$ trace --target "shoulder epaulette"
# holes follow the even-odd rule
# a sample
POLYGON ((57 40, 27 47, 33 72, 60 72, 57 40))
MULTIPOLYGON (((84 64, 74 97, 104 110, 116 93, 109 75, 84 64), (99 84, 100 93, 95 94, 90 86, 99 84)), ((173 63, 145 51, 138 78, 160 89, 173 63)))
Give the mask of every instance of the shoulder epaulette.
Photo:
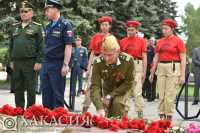
POLYGON ((121 59, 129 62, 132 58, 131 56, 125 53, 121 53, 120 56, 121 59))
POLYGON ((42 25, 42 24, 35 22, 32 23, 40 26, 42 25))
POLYGON ((94 62, 96 63, 100 63, 102 61, 102 57, 97 57, 99 58, 96 58, 94 62))
POLYGON ((62 19, 61 22, 66 25, 66 24, 70 24, 70 22, 68 20, 64 19, 62 19))
POLYGON ((22 22, 15 22, 17 23, 13 23, 12 26, 15 26, 21 23, 22 22))

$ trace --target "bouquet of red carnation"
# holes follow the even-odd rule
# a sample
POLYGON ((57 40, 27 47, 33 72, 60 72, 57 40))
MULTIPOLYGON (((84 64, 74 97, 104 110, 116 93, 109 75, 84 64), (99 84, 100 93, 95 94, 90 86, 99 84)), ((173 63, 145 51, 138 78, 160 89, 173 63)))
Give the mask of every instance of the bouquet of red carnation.
POLYGON ((134 119, 130 121, 129 124, 129 128, 132 129, 145 130, 145 125, 146 127, 145 121, 142 119, 134 119))
POLYGON ((167 133, 169 128, 173 127, 171 126, 171 122, 167 120, 160 120, 158 121, 153 121, 148 127, 145 131, 145 133, 167 133))
POLYGON ((61 116, 66 115, 69 113, 68 110, 65 110, 64 107, 57 107, 59 108, 55 108, 53 111, 56 119, 57 121, 61 116))
POLYGON ((127 129, 129 126, 129 121, 127 116, 125 115, 124 115, 121 120, 120 124, 120 128, 123 129, 127 129))
POLYGON ((24 111, 21 107, 17 107, 15 108, 10 106, 10 105, 7 104, 5 105, 1 108, 0 109, 0 113, 3 114, 11 116, 16 116, 23 115, 24 111))

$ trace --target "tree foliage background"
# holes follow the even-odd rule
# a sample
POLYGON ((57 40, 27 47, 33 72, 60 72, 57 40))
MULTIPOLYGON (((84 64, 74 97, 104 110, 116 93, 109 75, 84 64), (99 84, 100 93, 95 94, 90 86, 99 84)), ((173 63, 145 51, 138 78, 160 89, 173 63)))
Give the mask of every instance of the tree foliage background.
MULTIPOLYGON (((73 25, 74 29, 76 35, 82 36, 83 40, 85 46, 87 46, 90 38, 94 33, 98 31, 99 26, 96 21, 100 16, 105 15, 109 15, 113 17, 112 33, 120 39, 126 35, 125 30, 125 21, 131 19, 140 21, 142 24, 140 31, 144 33, 148 37, 154 34, 158 39, 161 35, 159 28, 160 22, 165 18, 173 18, 177 17, 176 3, 171 0, 62 0, 64 7, 62 11, 63 16, 69 19, 73 25)), ((22 1, 23 0, 0 0, 0 57, 0 62, 6 62, 6 48, 8 43, 8 39, 7 30, 10 25, 16 21, 20 19, 18 10, 22 1)), ((38 22, 43 24, 44 28, 47 23, 43 13, 44 11, 45 0, 29 0, 35 7, 35 13, 34 20, 38 22)))
POLYGON ((188 53, 191 57, 192 52, 192 49, 198 47, 199 47, 200 43, 200 23, 199 25, 200 21, 200 7, 196 9, 194 7, 192 4, 188 3, 186 7, 185 8, 185 16, 183 16, 183 19, 184 23, 183 28, 184 32, 188 38, 187 39, 186 45, 187 47, 188 53))

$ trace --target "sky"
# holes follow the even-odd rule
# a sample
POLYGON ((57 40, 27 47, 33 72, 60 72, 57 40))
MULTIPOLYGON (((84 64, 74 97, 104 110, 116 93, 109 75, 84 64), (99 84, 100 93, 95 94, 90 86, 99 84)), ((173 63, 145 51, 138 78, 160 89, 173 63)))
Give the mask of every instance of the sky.
POLYGON ((173 0, 173 1, 177 2, 178 10, 178 14, 180 15, 184 15, 184 9, 187 4, 187 3, 191 2, 190 3, 194 5, 195 8, 198 8, 200 5, 200 0, 173 0))
MULTIPOLYGON (((171 0, 177 2, 177 8, 178 14, 176 15, 180 16, 183 16, 184 15, 184 11, 185 7, 187 4, 187 3, 191 3, 196 8, 200 7, 200 0, 171 0)), ((183 25, 182 24, 182 21, 180 17, 176 18, 176 20, 179 26, 183 25)), ((181 34, 180 36, 185 42, 187 39, 187 37, 183 34, 181 34)))

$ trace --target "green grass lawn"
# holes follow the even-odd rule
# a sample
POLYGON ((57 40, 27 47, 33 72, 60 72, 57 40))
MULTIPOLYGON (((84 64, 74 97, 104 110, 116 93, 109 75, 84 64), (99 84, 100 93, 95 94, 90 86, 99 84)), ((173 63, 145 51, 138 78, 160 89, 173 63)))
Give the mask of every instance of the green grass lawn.
MULTIPOLYGON (((188 88, 188 96, 191 96, 192 98, 194 90, 194 85, 189 85, 188 88)), ((183 89, 182 96, 186 95, 185 94, 185 91, 183 89)), ((179 92, 181 88, 179 88, 178 90, 178 94, 179 92)))
POLYGON ((7 84, 9 82, 5 80, 0 80, 0 86, 3 85, 7 84))

